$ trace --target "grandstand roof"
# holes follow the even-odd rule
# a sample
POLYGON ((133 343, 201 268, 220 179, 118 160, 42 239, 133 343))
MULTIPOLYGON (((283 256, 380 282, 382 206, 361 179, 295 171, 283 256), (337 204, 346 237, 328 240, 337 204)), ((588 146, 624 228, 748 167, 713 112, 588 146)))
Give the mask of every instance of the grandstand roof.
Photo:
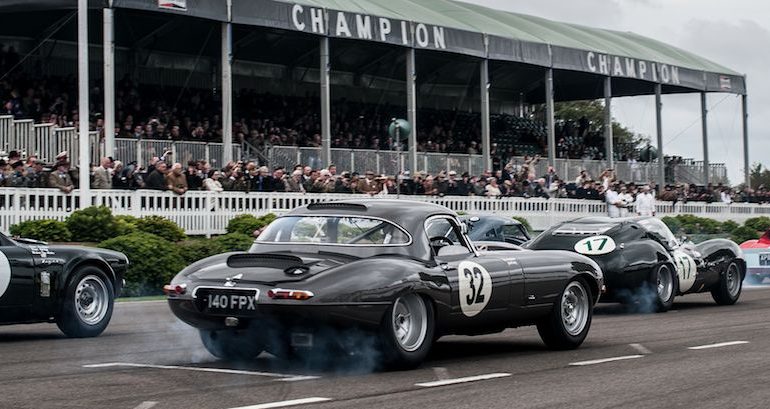
MULTIPOLYGON (((378 42, 438 51, 445 51, 502 61, 511 61, 561 70, 611 76, 633 81, 662 83, 671 92, 703 91, 745 93, 745 78, 737 72, 688 51, 629 32, 621 32, 553 21, 538 17, 497 10, 477 5, 450 0, 298 0, 232 0, 232 11, 228 13, 226 0, 90 0, 92 7, 99 8, 111 3, 114 7, 188 15, 208 19, 289 30, 333 37, 378 42), (167 3, 182 5, 176 8, 160 7, 167 3)), ((27 0, 0 0, 0 11, 16 11, 34 8, 72 8, 75 2, 71 0, 46 0, 34 2, 34 7, 27 0)))

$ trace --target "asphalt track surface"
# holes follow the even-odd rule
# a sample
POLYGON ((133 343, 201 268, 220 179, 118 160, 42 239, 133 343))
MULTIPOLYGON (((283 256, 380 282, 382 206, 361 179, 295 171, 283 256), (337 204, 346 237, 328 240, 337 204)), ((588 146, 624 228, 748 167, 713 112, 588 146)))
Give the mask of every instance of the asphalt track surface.
POLYGON ((330 367, 316 368, 277 359, 266 354, 249 364, 216 361, 202 348, 196 331, 176 321, 164 302, 118 303, 112 323, 102 336, 92 339, 67 339, 49 324, 0 327, 0 408, 218 408, 250 407, 254 409, 292 405, 297 408, 553 408, 575 407, 606 408, 770 408, 770 286, 745 288, 738 305, 717 307, 708 294, 679 297, 672 311, 662 314, 631 313, 616 304, 599 304, 588 339, 578 351, 554 352, 545 349, 534 328, 519 328, 492 335, 472 337, 446 337, 439 340, 428 360, 417 370, 398 372, 371 372, 365 360, 357 359, 330 367))

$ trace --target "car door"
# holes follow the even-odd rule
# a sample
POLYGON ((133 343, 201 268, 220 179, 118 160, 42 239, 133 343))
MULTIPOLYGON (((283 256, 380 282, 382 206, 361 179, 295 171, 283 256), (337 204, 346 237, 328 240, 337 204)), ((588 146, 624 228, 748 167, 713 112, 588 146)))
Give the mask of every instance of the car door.
POLYGON ((4 237, 0 241, 0 307, 17 307, 31 305, 33 298, 35 281, 34 283, 35 272, 32 255, 28 249, 17 245, 4 237))
POLYGON ((510 277, 508 264, 498 257, 478 255, 457 221, 453 216, 433 216, 425 221, 425 227, 437 264, 445 271, 451 289, 452 319, 456 325, 493 325, 509 317, 510 307, 510 277))

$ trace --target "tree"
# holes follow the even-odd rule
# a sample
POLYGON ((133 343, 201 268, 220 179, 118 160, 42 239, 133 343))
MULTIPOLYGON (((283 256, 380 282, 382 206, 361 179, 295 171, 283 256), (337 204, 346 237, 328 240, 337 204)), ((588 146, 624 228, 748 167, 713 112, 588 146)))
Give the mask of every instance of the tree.
POLYGON ((756 189, 763 185, 766 187, 770 187, 770 171, 760 163, 754 163, 750 168, 750 179, 751 187, 756 189))

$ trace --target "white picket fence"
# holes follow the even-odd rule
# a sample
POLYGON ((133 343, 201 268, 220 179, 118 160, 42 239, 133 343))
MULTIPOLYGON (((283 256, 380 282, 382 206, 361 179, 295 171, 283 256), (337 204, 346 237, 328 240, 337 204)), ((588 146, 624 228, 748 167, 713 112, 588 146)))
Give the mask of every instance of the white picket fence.
MULTIPOLYGON (((190 235, 212 235, 223 234, 230 219, 240 214, 249 213, 257 216, 269 213, 284 213, 296 207, 315 202, 368 197, 363 195, 329 194, 221 192, 193 191, 180 196, 170 192, 147 190, 130 191, 124 190, 92 190, 91 205, 103 205, 108 207, 117 215, 131 215, 137 217, 152 215, 160 215, 176 222, 190 235)), ((402 199, 440 204, 458 212, 470 214, 493 214, 505 216, 520 216, 526 218, 535 230, 543 230, 556 223, 587 215, 605 215, 607 206, 599 201, 568 199, 535 199, 513 198, 401 196, 402 199)), ((55 189, 0 188, 0 231, 7 234, 11 225, 27 220, 38 219, 52 219, 63 220, 79 206, 78 193, 65 194, 55 189)), ((764 215, 770 216, 770 205, 699 203, 678 204, 674 206, 670 203, 658 203, 659 216, 687 213, 722 221, 731 220, 741 223, 748 218, 764 215)), ((395 199, 395 194, 383 197, 395 199)))

